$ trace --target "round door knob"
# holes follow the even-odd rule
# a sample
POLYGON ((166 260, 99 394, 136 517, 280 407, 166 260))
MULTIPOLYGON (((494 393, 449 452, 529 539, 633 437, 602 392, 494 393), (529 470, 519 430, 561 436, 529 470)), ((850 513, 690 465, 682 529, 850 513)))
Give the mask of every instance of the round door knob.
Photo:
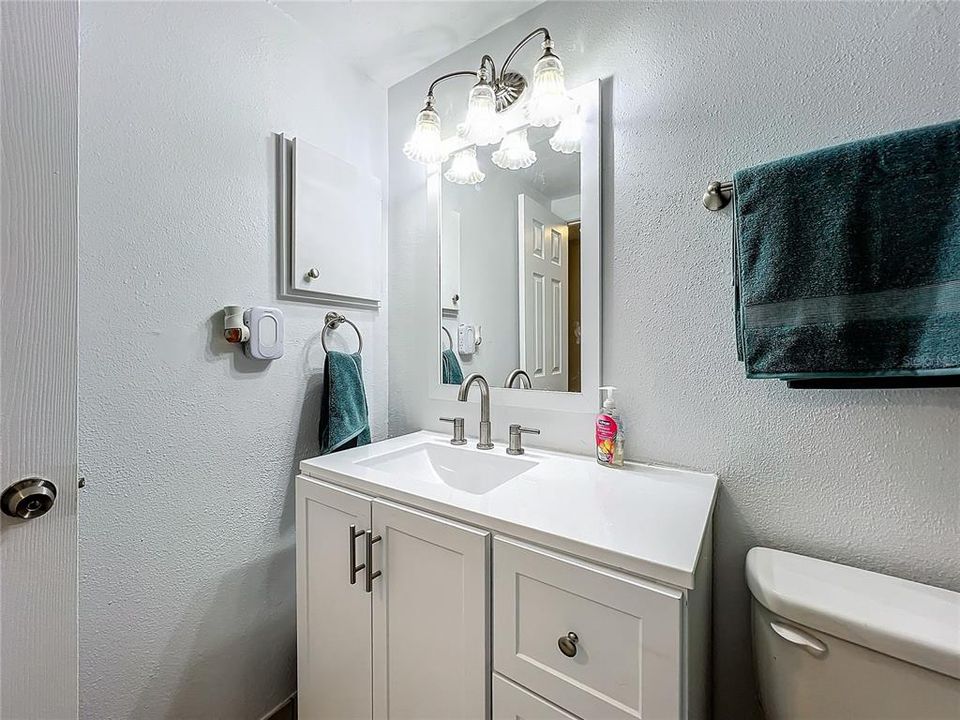
POLYGON ((316 279, 320 277, 320 273, 318 267, 311 267, 306 274, 307 279, 316 279))
POLYGON ((7 515, 24 519, 33 519, 46 513, 53 505, 57 495, 56 486, 48 480, 37 478, 27 478, 8 487, 0 497, 0 510, 7 515))
POLYGON ((558 639, 558 647, 563 654, 568 657, 574 657, 577 653, 578 643, 579 639, 576 633, 571 631, 558 639))

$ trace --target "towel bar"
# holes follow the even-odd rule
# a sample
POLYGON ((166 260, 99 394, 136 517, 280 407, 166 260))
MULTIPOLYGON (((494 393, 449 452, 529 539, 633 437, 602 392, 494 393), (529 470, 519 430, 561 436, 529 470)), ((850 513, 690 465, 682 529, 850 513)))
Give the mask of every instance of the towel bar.
POLYGON ((448 329, 445 326, 441 325, 441 329, 446 336, 449 342, 450 349, 452 350, 454 346, 452 336, 448 329))
POLYGON ((733 190, 733 185, 732 181, 720 181, 714 180, 709 183, 706 191, 703 196, 702 200, 704 207, 710 211, 718 211, 727 205, 730 201, 733 190))
POLYGON ((357 326, 350 320, 341 314, 331 311, 326 314, 324 327, 321 333, 321 344, 325 352, 328 352, 325 340, 325 335, 328 330, 336 330, 343 322, 349 325, 355 330, 358 340, 358 347, 357 352, 358 354, 362 352, 363 341, 362 336, 357 326))

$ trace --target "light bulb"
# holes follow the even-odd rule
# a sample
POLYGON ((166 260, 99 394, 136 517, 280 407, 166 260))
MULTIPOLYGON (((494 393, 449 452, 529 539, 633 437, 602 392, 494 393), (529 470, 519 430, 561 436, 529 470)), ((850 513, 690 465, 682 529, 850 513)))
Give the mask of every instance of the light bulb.
POLYGON ((484 181, 485 175, 478 167, 475 147, 470 147, 461 151, 454 155, 451 165, 444 175, 447 180, 457 184, 474 185, 484 181))
POLYGON ((493 163, 499 167, 510 170, 516 170, 529 167, 536 162, 536 153, 529 147, 526 128, 507 134, 502 141, 498 150, 493 152, 491 156, 493 163))
POLYGON ((467 114, 464 125, 464 131, 468 141, 479 146, 484 146, 497 143, 503 138, 504 132, 503 127, 497 114, 495 93, 491 84, 482 79, 470 90, 467 114))
POLYGON ((565 117, 549 141, 550 146, 556 151, 565 154, 569 154, 580 152, 581 148, 581 140, 583 128, 583 123, 579 112, 575 112, 565 117))
POLYGON ((563 67, 558 57, 551 52, 552 41, 546 40, 542 45, 545 52, 535 65, 533 73, 533 82, 531 96, 526 108, 528 120, 533 127, 552 127, 557 125, 568 115, 576 110, 576 104, 566 93, 563 67))
POLYGON ((448 158, 443 149, 439 114, 433 109, 431 98, 428 98, 426 106, 418 113, 413 135, 403 148, 403 152, 408 159, 426 165, 431 165, 443 162, 448 158))

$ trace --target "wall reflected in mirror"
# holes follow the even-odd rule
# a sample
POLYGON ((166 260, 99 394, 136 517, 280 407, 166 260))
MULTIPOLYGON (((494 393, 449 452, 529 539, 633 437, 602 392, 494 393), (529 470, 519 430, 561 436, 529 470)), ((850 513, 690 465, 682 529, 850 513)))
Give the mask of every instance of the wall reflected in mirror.
MULTIPOLYGON (((537 160, 529 167, 512 170, 496 166, 491 156, 498 146, 484 147, 474 154, 483 180, 474 184, 459 184, 444 177, 440 180, 440 234, 441 383, 458 384, 468 373, 481 372, 492 385, 545 390, 561 392, 581 392, 581 265, 580 225, 581 219, 580 152, 557 152, 549 142, 558 128, 528 128, 527 141, 537 160)), ((470 173, 451 176, 458 180, 470 173)))

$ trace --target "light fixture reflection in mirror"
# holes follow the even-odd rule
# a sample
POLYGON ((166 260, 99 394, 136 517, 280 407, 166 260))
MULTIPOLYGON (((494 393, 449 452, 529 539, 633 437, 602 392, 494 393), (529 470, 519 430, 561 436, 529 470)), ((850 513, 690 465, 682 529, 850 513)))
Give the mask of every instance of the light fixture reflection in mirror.
POLYGON ((536 154, 529 146, 526 127, 506 135, 500 145, 499 149, 491 154, 491 159, 494 164, 501 168, 509 170, 515 170, 527 168, 533 165, 537 158, 536 154))
POLYGON ((457 153, 454 157, 450 167, 444 175, 447 180, 454 183, 464 185, 476 185, 484 180, 485 174, 480 170, 477 162, 476 151, 475 147, 469 147, 457 153))
POLYGON ((583 130, 583 123, 578 111, 567 116, 561 123, 554 134, 549 141, 551 148, 558 152, 565 154, 569 154, 580 152, 581 148, 581 141, 583 130))

